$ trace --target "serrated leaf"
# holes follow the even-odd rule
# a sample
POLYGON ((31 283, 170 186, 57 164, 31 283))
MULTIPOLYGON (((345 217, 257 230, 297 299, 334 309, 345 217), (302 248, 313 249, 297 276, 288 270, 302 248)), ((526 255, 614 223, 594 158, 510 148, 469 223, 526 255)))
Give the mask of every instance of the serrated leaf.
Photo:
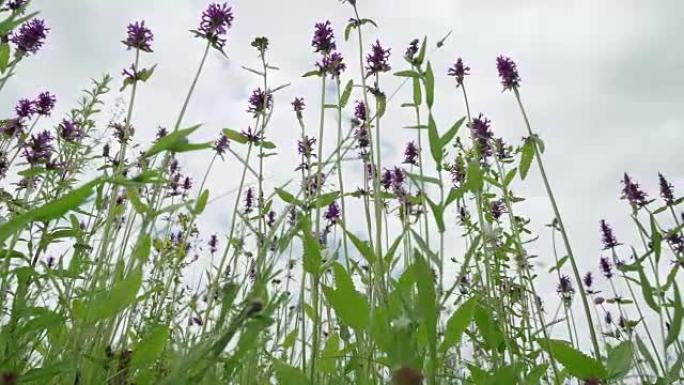
POLYGON ((371 247, 367 242, 361 240, 355 235, 351 232, 345 229, 344 230, 346 234, 349 239, 350 239, 357 250, 363 257, 367 261, 369 265, 373 266, 376 259, 375 253, 371 247))
POLYGON ((163 352, 167 344, 170 332, 168 326, 164 325, 157 325, 152 328, 145 338, 140 341, 133 350, 133 355, 131 360, 131 364, 137 367, 142 366, 146 366, 155 362, 163 352))
POLYGON ((314 238, 308 218, 304 216, 300 220, 300 229, 302 234, 303 244, 303 267, 305 272, 315 275, 320 274, 322 259, 320 244, 318 239, 314 238))
POLYGON ((632 366, 634 349, 632 343, 629 341, 623 341, 616 347, 610 350, 608 353, 606 368, 608 372, 608 377, 613 380, 620 379, 624 377, 628 373, 632 366))
POLYGON ((472 321, 475 308, 477 304, 477 300, 476 297, 472 297, 465 302, 452 314, 447 323, 444 339, 439 350, 445 352, 453 346, 457 346, 460 342, 463 334, 472 321))
POLYGON ((554 359, 565 367, 569 374, 581 380, 597 379, 602 380, 606 379, 608 374, 606 369, 602 363, 573 348, 566 341, 550 339, 540 339, 538 342, 541 348, 545 350, 554 357, 554 359))

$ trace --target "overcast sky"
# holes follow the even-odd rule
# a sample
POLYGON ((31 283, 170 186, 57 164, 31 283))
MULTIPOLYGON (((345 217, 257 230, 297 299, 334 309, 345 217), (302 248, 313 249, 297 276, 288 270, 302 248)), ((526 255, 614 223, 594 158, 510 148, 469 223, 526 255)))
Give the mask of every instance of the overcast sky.
MULTIPOLYGON (((482 112, 492 120, 494 133, 516 143, 524 134, 524 126, 511 93, 502 93, 495 71, 495 57, 502 53, 517 60, 523 81, 521 92, 534 128, 545 141, 548 171, 583 269, 596 269, 600 247, 597 222, 603 217, 613 224, 620 239, 630 241, 636 236, 627 216, 629 206, 619 199, 621 174, 628 170, 653 196, 657 195, 657 171, 669 177, 678 191, 684 191, 684 164, 681 153, 684 136, 684 44, 684 1, 591 0, 563 1, 358 0, 361 16, 375 19, 380 29, 368 31, 366 45, 377 37, 392 50, 392 70, 406 69, 401 55, 410 39, 427 35, 431 46, 449 31, 454 31, 443 48, 430 52, 437 79, 436 119, 443 130, 465 114, 461 98, 446 70, 460 55, 472 69, 467 81, 473 113, 482 112)), ((187 32, 196 26, 207 0, 33 0, 51 29, 46 48, 23 64, 0 97, 3 113, 8 114, 17 98, 35 95, 44 88, 57 93, 59 101, 54 120, 70 108, 90 79, 107 72, 115 76, 114 88, 101 118, 106 122, 114 112, 115 101, 129 96, 118 92, 121 69, 131 63, 133 53, 121 45, 128 22, 144 19, 154 33, 153 54, 144 55, 144 65, 159 64, 152 80, 140 87, 133 117, 139 142, 152 137, 159 125, 172 126, 202 52, 203 43, 187 32)), ((317 59, 310 46, 314 22, 330 19, 336 29, 339 47, 353 70, 358 67, 356 42, 343 42, 342 33, 352 9, 334 0, 241 0, 231 2, 235 13, 234 27, 229 34, 227 48, 229 59, 212 52, 185 119, 186 125, 202 122, 199 138, 214 138, 222 127, 241 129, 250 123, 250 115, 245 112, 247 96, 260 80, 239 66, 258 66, 258 58, 249 43, 256 35, 271 38, 270 62, 280 67, 270 84, 292 82, 292 86, 277 94, 275 117, 270 131, 272 139, 280 145, 281 156, 269 159, 267 175, 273 184, 287 181, 295 164, 294 138, 299 129, 288 105, 294 96, 304 96, 310 109, 306 116, 310 129, 316 128, 319 82, 314 78, 300 78, 317 59)), ((415 133, 400 127, 414 124, 412 115, 398 106, 410 97, 409 86, 399 91, 383 123, 383 149, 387 164, 400 163, 404 143, 415 133)), ((535 246, 548 266, 550 237, 543 226, 552 216, 535 167, 526 183, 513 186, 517 192, 529 199, 517 209, 533 219, 533 227, 544 232, 535 246)), ((208 185, 214 197, 237 187, 238 165, 233 161, 216 166, 208 185)), ((214 202, 203 225, 203 231, 220 231, 228 224, 232 196, 214 202)), ((185 171, 201 179, 208 157, 186 158, 185 171)), ((400 81, 385 75, 382 87, 390 94, 400 81)), ((328 121, 332 139, 335 125, 332 115, 328 121)), ((448 226, 456 234, 456 219, 450 219, 448 226)), ((343 81, 358 71, 348 71, 343 81)))

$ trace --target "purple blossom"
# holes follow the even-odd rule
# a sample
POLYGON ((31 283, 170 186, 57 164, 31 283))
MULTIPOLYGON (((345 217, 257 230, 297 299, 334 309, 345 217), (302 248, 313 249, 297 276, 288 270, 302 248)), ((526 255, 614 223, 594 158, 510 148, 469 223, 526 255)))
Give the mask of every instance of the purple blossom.
POLYGON ((390 54, 390 49, 384 49, 380 44, 379 40, 375 40, 377 41, 371 46, 371 52, 367 55, 366 60, 367 65, 366 68, 367 72, 366 76, 374 75, 382 72, 386 72, 392 69, 390 65, 389 65, 388 61, 390 54))
POLYGON ((47 36, 47 33, 50 29, 45 26, 44 20, 40 19, 32 19, 21 26, 17 32, 12 33, 10 40, 15 44, 17 51, 23 54, 28 55, 37 53, 42 46, 47 36))
POLYGON ((490 213, 494 219, 498 221, 505 211, 505 208, 504 201, 501 199, 491 202, 490 207, 490 213))
POLYGON ((302 118, 302 112, 304 111, 305 107, 304 99, 300 97, 295 97, 295 98, 291 104, 293 106, 293 110, 296 114, 297 118, 300 119, 302 118))
POLYGON ((453 188, 458 188, 462 186, 465 181, 466 177, 466 173, 465 162, 462 156, 459 154, 454 163, 454 164, 450 166, 449 170, 452 182, 453 188))
POLYGON ((405 201, 406 193, 405 191, 406 173, 402 168, 396 167, 392 170, 392 178, 391 187, 392 191, 402 202, 405 201))
POLYGON ((152 52, 151 43, 154 39, 153 34, 150 29, 146 27, 144 21, 139 22, 131 23, 127 26, 127 39, 121 42, 128 47, 128 49, 134 48, 143 51, 148 52, 152 52))
POLYGON ((355 102, 355 106, 354 117, 360 122, 365 122, 367 119, 367 109, 365 103, 361 101, 357 101, 355 102))
POLYGON ((4 179, 8 170, 9 167, 8 160, 5 153, 4 152, 0 152, 0 180, 4 179))
POLYGON ((612 228, 607 224, 605 220, 600 220, 600 228, 604 250, 611 249, 621 244, 617 240, 613 233, 612 228))
POLYGON ((192 187, 192 179, 188 176, 186 176, 183 182, 183 188, 187 193, 192 187))
POLYGON ((226 150, 229 146, 229 141, 227 137, 223 134, 220 134, 218 139, 214 142, 214 150, 217 154, 221 156, 224 154, 226 150))
POLYGON ((252 93, 248 100, 248 108, 247 112, 254 113, 255 116, 266 111, 266 110, 271 108, 272 104, 272 95, 261 90, 261 88, 256 88, 252 93))
POLYGON ((684 252, 684 236, 683 236, 679 233, 675 232, 671 233, 666 236, 666 240, 670 246, 673 250, 675 254, 683 254, 684 252))
POLYGON ((212 234, 208 242, 209 247, 210 249, 210 253, 213 254, 218 250, 218 239, 216 234, 212 234))
POLYGON ((34 102, 30 100, 26 99, 20 99, 15 107, 15 112, 18 118, 23 119, 28 119, 36 112, 34 102))
POLYGON ((75 142, 83 138, 85 134, 78 123, 73 120, 64 119, 58 126, 58 131, 60 138, 68 142, 75 142))
POLYGON ((505 90, 503 91, 518 88, 521 80, 518 72, 516 63, 511 59, 502 55, 497 58, 497 68, 500 80, 505 90))
POLYGON ((248 142, 255 144, 256 144, 260 143, 263 138, 263 135, 257 132, 250 127, 246 128, 248 129, 242 131, 241 134, 246 137, 248 142))
POLYGON ((53 136, 48 131, 44 131, 36 135, 31 135, 31 137, 25 145, 23 154, 29 164, 33 166, 43 163, 44 164, 49 161, 53 150, 52 146, 53 136))
POLYGON ((573 288, 571 279, 566 275, 560 277, 558 286, 557 287, 557 291, 561 296, 562 300, 569 301, 575 293, 575 289, 573 288))
POLYGON ((317 142, 316 138, 310 137, 305 135, 300 139, 298 141, 297 148, 299 154, 307 158, 307 159, 311 157, 317 157, 313 152, 315 143, 317 142))
POLYGON ((413 39, 409 44, 409 45, 406 50, 404 56, 409 63, 413 63, 414 58, 417 53, 418 53, 419 49, 418 44, 419 46, 419 39, 413 39))
POLYGON ((403 163, 412 165, 417 166, 418 164, 418 160, 420 149, 416 145, 414 141, 411 141, 407 143, 404 153, 405 157, 403 163))
POLYGON ((43 116, 49 116, 54 108, 56 101, 56 97, 48 91, 46 91, 39 94, 37 98, 34 100, 34 104, 35 108, 37 114, 43 116))
POLYGON ((266 218, 266 224, 270 227, 271 227, 275 224, 276 218, 276 212, 272 210, 271 210, 267 213, 266 218))
POLYGON ((512 147, 508 145, 504 142, 503 138, 495 138, 493 141, 493 145, 495 154, 498 159, 503 160, 509 159, 512 157, 511 153, 512 147))
POLYGON ((328 55, 329 54, 336 49, 336 45, 334 35, 330 20, 329 21, 321 22, 315 24, 314 31, 314 35, 311 43, 313 48, 314 48, 314 52, 319 52, 324 55, 328 55))
POLYGON ((386 190, 390 188, 392 184, 393 176, 392 170, 388 169, 384 169, 380 182, 381 186, 386 190))
POLYGON ((600 268, 604 276, 609 279, 613 277, 612 269, 612 265, 610 261, 607 257, 601 257, 599 263, 600 268))
POLYGON ((357 148, 361 150, 362 155, 365 153, 370 144, 369 131, 365 126, 361 126, 355 130, 354 135, 357 144, 357 148))
POLYGON ((231 27, 234 18, 231 7, 226 3, 221 4, 217 3, 211 3, 208 7, 202 14, 199 30, 196 32, 197 36, 207 39, 213 46, 219 49, 223 48, 225 44, 225 36, 231 27))
POLYGON ((622 181, 623 185, 622 195, 621 199, 625 199, 629 201, 631 205, 638 208, 643 207, 650 203, 652 201, 647 200, 647 194, 641 190, 638 183, 633 182, 627 173, 625 173, 622 181))
POLYGON ((664 174, 658 173, 659 178, 660 194, 663 199, 667 205, 673 205, 675 201, 674 193, 673 189, 673 185, 668 182, 663 175, 664 174))
POLYGON ((471 67, 465 66, 461 58, 458 58, 456 62, 452 67, 448 69, 448 76, 451 76, 455 78, 457 82, 457 86, 463 86, 464 76, 470 75, 469 71, 471 67))
POLYGON ((254 199, 255 201, 254 192, 254 188, 250 187, 246 190, 244 201, 245 202, 244 209, 244 214, 248 214, 252 212, 254 207, 254 199))
POLYGON ((584 285, 590 290, 593 284, 593 276, 591 272, 587 272, 584 277, 583 280, 584 285))
POLYGON ((332 53, 324 56, 319 63, 315 63, 321 73, 327 73, 334 77, 340 77, 341 73, 345 71, 346 65, 343 61, 342 55, 337 52, 332 53))
POLYGON ((338 223, 341 217, 341 211, 339 205, 334 200, 328 207, 325 213, 324 214, 324 218, 328 221, 329 225, 332 225, 338 223))
POLYGON ((15 11, 22 10, 24 6, 28 3, 28 0, 9 0, 7 4, 8 9, 15 11))
POLYGON ((168 135, 168 130, 164 127, 162 127, 160 126, 157 131, 156 136, 156 140, 158 141, 168 135))
POLYGON ((472 137, 475 142, 477 151, 483 159, 492 154, 492 150, 490 142, 493 136, 493 134, 490 128, 491 121, 481 114, 477 118, 473 118, 470 127, 472 137))

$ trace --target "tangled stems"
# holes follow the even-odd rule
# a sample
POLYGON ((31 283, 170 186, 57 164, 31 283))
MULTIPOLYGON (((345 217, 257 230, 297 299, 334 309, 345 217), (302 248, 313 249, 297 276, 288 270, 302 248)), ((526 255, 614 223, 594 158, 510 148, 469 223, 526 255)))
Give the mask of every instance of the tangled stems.
MULTIPOLYGON (((535 158, 540 171, 547 195, 550 201, 556 219, 557 219, 559 228, 571 265, 575 281, 578 287, 590 333, 594 356, 600 358, 600 351, 595 329, 586 292, 582 283, 582 279, 572 250, 567 232, 562 220, 556 200, 551 188, 544 166, 539 148, 536 142, 532 142, 535 154, 535 158)), ((533 138, 536 137, 532 130, 525 110, 521 101, 520 95, 517 87, 512 87, 518 105, 522 114, 529 136, 533 138)))

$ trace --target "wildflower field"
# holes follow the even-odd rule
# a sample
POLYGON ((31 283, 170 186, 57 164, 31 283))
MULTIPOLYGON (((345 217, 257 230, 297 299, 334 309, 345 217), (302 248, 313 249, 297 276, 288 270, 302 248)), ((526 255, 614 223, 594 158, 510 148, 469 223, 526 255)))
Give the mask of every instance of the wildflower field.
MULTIPOLYGON (((566 212, 552 185, 554 170, 544 162, 546 155, 568 149, 543 142, 547 128, 534 126, 535 105, 525 102, 525 66, 506 54, 494 55, 488 68, 471 68, 450 33, 418 37, 392 49, 382 41, 383 15, 364 14, 366 0, 328 1, 330 13, 344 14, 346 23, 337 25, 326 14, 310 26, 292 22, 291 29, 307 29, 308 41, 289 41, 308 48, 310 69, 293 80, 279 75, 288 62, 279 60, 267 35, 240 42, 230 34, 241 19, 239 4, 194 2, 197 24, 173 26, 185 32, 184 55, 174 62, 191 73, 183 94, 158 95, 165 102, 153 128, 139 122, 160 108, 141 98, 152 82, 179 82, 185 79, 160 79, 154 26, 142 17, 122 26, 111 41, 128 63, 120 72, 94 77, 74 104, 45 88, 3 106, 0 124, 0 384, 91 384, 390 385, 684 384, 682 273, 684 266, 684 201, 666 175, 652 169, 653 191, 646 191, 629 172, 611 176, 624 209, 624 237, 598 212, 566 212), (251 77, 250 93, 239 107, 221 106, 225 125, 204 124, 188 119, 201 88, 232 80, 206 78, 207 65, 236 62, 230 51, 236 46, 248 46, 252 56, 238 58, 238 69, 251 77), (487 114, 470 96, 469 77, 476 72, 498 76, 498 88, 486 90, 512 106, 518 115, 506 125, 518 140, 505 140, 487 114), (580 256, 565 216, 583 216, 595 221, 595 255, 580 256), (536 201, 550 217, 528 217, 526 199, 517 192, 535 182, 544 198, 536 201), (398 155, 383 144, 391 130, 407 132, 398 155), (291 91, 294 82, 315 91, 305 98, 291 91), (451 67, 435 66, 434 56, 450 56, 451 67), (223 179, 231 191, 208 188, 223 179), (236 116, 246 116, 250 124, 240 125, 236 116), (450 100, 438 98, 448 89, 450 100)), ((49 47, 54 25, 40 14, 38 0, 0 0, 0 93, 26 82, 22 69, 49 47)))

